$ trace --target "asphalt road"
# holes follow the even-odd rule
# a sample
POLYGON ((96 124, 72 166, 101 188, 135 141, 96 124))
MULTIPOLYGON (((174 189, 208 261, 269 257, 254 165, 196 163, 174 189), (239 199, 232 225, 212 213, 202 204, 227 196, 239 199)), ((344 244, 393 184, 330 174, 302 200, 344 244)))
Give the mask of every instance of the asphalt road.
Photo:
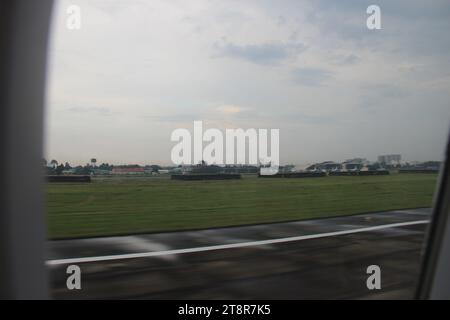
POLYGON ((196 231, 102 238, 49 241, 50 254, 48 263, 51 277, 52 294, 55 299, 98 299, 105 298, 136 299, 405 299, 412 298, 418 276, 425 232, 431 209, 408 210, 374 213, 324 219, 196 231), (81 267, 82 290, 68 290, 66 286, 66 269, 69 264, 75 264, 81 267), (368 290, 366 286, 367 275, 366 270, 369 265, 378 265, 381 269, 381 290, 368 290))

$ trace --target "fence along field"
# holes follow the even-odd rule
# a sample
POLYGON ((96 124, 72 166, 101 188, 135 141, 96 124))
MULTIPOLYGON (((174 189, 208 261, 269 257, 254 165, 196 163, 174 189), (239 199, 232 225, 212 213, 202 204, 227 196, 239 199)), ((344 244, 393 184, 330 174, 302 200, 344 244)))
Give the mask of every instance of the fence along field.
POLYGON ((92 183, 49 183, 47 188, 49 237, 55 239, 63 238, 119 235, 217 227, 318 218, 378 211, 424 207, 430 207, 437 178, 437 174, 409 174, 405 173, 382 176, 343 176, 293 179, 289 178, 262 179, 252 175, 245 175, 239 180, 203 181, 179 181, 161 177, 137 178, 117 178, 93 179, 92 183))

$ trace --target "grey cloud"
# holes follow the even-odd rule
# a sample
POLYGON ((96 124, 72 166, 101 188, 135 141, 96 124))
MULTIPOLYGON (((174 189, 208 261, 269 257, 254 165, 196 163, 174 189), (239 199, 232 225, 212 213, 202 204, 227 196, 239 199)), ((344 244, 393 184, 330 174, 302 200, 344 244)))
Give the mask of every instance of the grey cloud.
POLYGON ((383 15, 395 16, 399 18, 404 18, 417 20, 418 19, 426 20, 430 19, 434 20, 438 19, 447 20, 450 13, 450 6, 447 0, 435 0, 431 3, 421 0, 399 0, 395 1, 389 0, 378 0, 375 2, 371 0, 342 0, 338 1, 320 0, 308 0, 318 12, 342 16, 343 14, 356 15, 362 13, 361 17, 365 20, 367 7, 374 4, 379 6, 383 15))
POLYGON ((384 106, 388 100, 389 101, 405 98, 411 94, 403 88, 398 86, 394 84, 374 84, 372 85, 365 85, 361 87, 362 92, 361 99, 361 107, 365 109, 370 109, 374 107, 384 106))
POLYGON ((257 64, 265 65, 270 64, 276 64, 286 60, 299 54, 306 50, 306 46, 301 43, 270 43, 258 44, 240 45, 228 42, 223 44, 216 44, 215 48, 219 51, 221 55, 243 60, 257 64))
POLYGON ((294 111, 292 112, 283 112, 278 114, 260 113, 255 113, 251 115, 251 119, 255 119, 262 123, 270 123, 287 124, 296 125, 300 124, 321 126, 324 125, 334 125, 339 124, 339 120, 337 117, 329 115, 315 115, 309 114, 299 111, 294 111))
POLYGON ((78 113, 82 114, 83 113, 91 113, 103 116, 109 116, 113 114, 112 110, 110 108, 104 107, 86 107, 74 106, 76 107, 71 107, 67 109, 70 112, 74 113, 78 113))
POLYGON ((292 78, 295 83, 306 86, 314 87, 318 86, 322 86, 326 81, 332 77, 332 72, 324 69, 314 68, 296 68, 292 73, 292 78))
POLYGON ((145 116, 145 118, 154 120, 155 121, 167 123, 188 122, 192 122, 198 120, 203 120, 204 116, 200 114, 196 113, 183 114, 179 113, 181 114, 160 115, 156 116, 145 116))
POLYGON ((281 119, 286 122, 290 122, 306 124, 315 125, 327 125, 334 124, 338 123, 338 119, 334 117, 326 115, 311 115, 303 113, 290 113, 288 114, 284 114, 280 115, 280 119, 281 119))
POLYGON ((374 85, 370 85, 362 87, 366 90, 366 91, 372 93, 370 94, 374 94, 387 98, 397 98, 404 97, 408 95, 406 91, 402 88, 394 84, 376 84, 374 85))
POLYGON ((344 0, 333 2, 326 0, 309 1, 313 7, 312 11, 308 13, 308 21, 317 26, 323 36, 336 35, 340 41, 348 41, 360 47, 369 48, 373 51, 390 51, 397 54, 405 54, 409 56, 420 56, 428 58, 432 56, 444 54, 450 50, 450 39, 447 35, 447 31, 450 27, 450 2, 443 0, 437 0, 432 2, 417 0, 400 1, 380 0, 375 3, 381 8, 382 31, 376 32, 368 31, 366 27, 366 9, 369 5, 374 4, 371 0, 344 0))
POLYGON ((50 100, 49 124, 48 157, 79 161, 92 156, 92 149, 109 162, 170 161, 170 145, 166 142, 172 128, 197 120, 242 127, 281 128, 288 160, 299 164, 308 159, 339 158, 346 152, 382 152, 386 148, 410 154, 405 157, 420 159, 439 155, 448 130, 450 61, 448 55, 450 48, 450 2, 446 0, 425 1, 421 0, 344 0, 334 1, 324 0, 236 1, 232 5, 206 0, 191 2, 152 1, 148 3, 138 0, 129 5, 127 1, 79 0, 89 19, 83 20, 83 37, 65 29, 66 5, 72 1, 64 0, 56 13, 50 58, 50 100), (366 28, 366 9, 369 4, 379 4, 382 10, 382 30, 370 31, 366 28), (225 115, 216 110, 217 101, 249 107, 243 111, 225 115), (111 146, 98 149, 99 142, 91 137, 113 141, 111 146), (84 142, 67 148, 67 142, 75 136, 84 142), (245 74, 234 65, 236 61, 247 66, 245 74), (198 25, 203 28, 201 34, 190 31, 198 25), (212 52, 221 59, 208 59, 212 52), (400 131, 395 140, 390 138, 400 131))
POLYGON ((280 26, 285 25, 286 23, 286 18, 284 16, 280 15, 277 20, 277 25, 280 26))
POLYGON ((361 60, 357 55, 353 54, 349 54, 349 55, 338 57, 335 62, 338 65, 344 66, 345 65, 352 65, 357 63, 361 60))

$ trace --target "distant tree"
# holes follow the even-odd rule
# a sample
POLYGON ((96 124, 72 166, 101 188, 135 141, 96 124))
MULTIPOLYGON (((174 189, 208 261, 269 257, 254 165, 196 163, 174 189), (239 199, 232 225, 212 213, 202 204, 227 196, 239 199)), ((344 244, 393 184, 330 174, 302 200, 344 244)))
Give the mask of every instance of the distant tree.
POLYGON ((98 167, 99 169, 104 170, 110 171, 112 170, 112 166, 107 163, 103 163, 99 166, 98 167))
POLYGON ((374 170, 383 169, 383 165, 381 163, 377 162, 374 163, 368 166, 369 171, 370 170, 374 170))
POLYGON ((52 159, 50 163, 54 169, 57 167, 58 163, 58 161, 53 159, 53 161, 52 159))
POLYGON ((150 166, 153 172, 160 172, 158 171, 162 169, 162 167, 158 165, 157 165, 152 165, 150 166))
POLYGON ((83 167, 84 166, 78 166, 74 168, 74 173, 78 175, 89 175, 91 173, 92 169, 92 168, 88 163, 87 165, 83 167))
POLYGON ((74 169, 74 173, 80 175, 84 173, 82 173, 83 169, 83 166, 76 166, 74 169))
POLYGON ((65 168, 63 164, 60 164, 60 165, 56 167, 55 172, 57 175, 61 175, 64 169, 65 168))
POLYGON ((95 167, 97 160, 96 158, 92 158, 91 160, 91 164, 94 168, 95 167))
POLYGON ((439 169, 441 165, 442 164, 438 161, 427 161, 421 164, 423 165, 420 166, 427 168, 439 169))
POLYGON ((64 169, 66 170, 68 170, 72 169, 72 168, 68 162, 65 162, 64 169))

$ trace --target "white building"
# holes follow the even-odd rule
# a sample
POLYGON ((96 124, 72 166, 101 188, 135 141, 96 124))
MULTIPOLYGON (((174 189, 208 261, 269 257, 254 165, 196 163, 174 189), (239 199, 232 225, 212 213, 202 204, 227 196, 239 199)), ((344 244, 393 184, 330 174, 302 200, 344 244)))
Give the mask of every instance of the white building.
POLYGON ((378 156, 378 162, 391 165, 395 164, 399 164, 401 161, 401 155, 399 154, 387 154, 389 155, 384 155, 378 156))

